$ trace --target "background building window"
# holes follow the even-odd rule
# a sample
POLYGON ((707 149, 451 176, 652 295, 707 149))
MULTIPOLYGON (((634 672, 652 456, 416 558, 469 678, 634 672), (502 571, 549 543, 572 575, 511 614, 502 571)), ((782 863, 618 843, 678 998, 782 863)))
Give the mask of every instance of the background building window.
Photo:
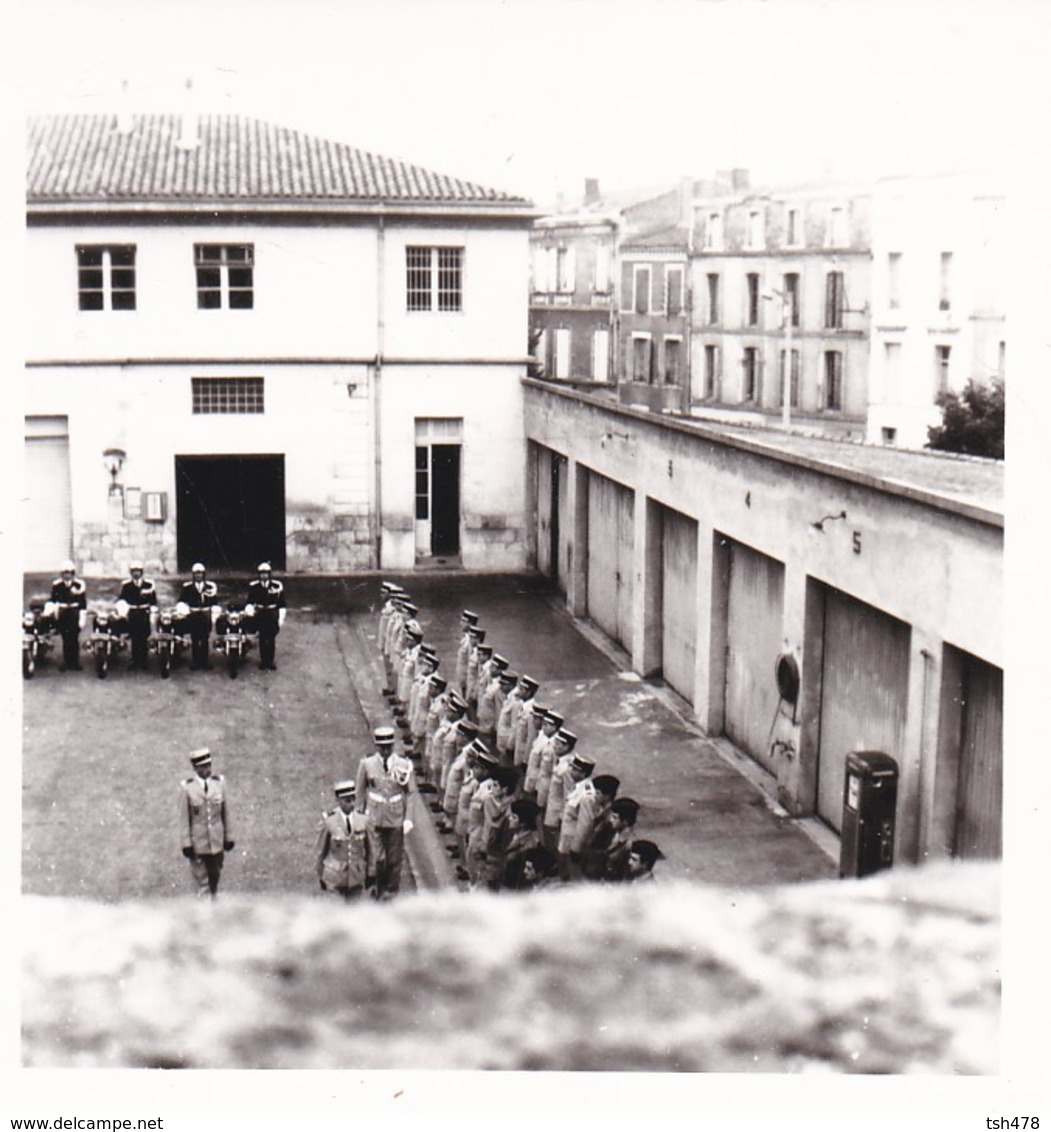
POLYGON ((827 274, 826 281, 825 327, 831 329, 841 329, 843 325, 843 315, 845 304, 845 290, 843 272, 834 271, 827 274))
POLYGON ((609 378, 609 353, 610 335, 608 329, 596 329, 593 335, 592 366, 592 379, 597 382, 607 382, 609 378))
POLYGON ((719 391, 719 347, 708 343, 704 348, 704 386, 703 395, 705 399, 714 399, 718 397, 719 391))
POLYGON ((680 385, 682 377, 682 339, 669 337, 664 339, 664 383, 670 385, 680 385))
POLYGON ((935 350, 935 395, 947 392, 949 388, 949 374, 951 347, 946 345, 936 345, 935 350))
POLYGON ((648 337, 635 337, 632 341, 632 380, 637 383, 643 383, 648 384, 652 382, 652 339, 648 337))
POLYGON ((723 244, 722 225, 722 215, 718 212, 710 212, 707 217, 705 229, 705 247, 710 250, 720 250, 723 244))
POLYGON ((757 326, 759 322, 759 276, 756 272, 746 274, 747 295, 746 324, 750 326, 757 326))
POLYGON ((751 210, 748 215, 747 230, 747 248, 755 250, 764 247, 763 230, 763 213, 759 210, 751 210))
POLYGON ((794 247, 799 245, 801 230, 799 209, 795 208, 788 208, 786 215, 786 245, 794 247))
POLYGON ((571 333, 568 328, 559 328, 554 331, 555 370, 553 375, 557 378, 568 378, 570 374, 570 361, 571 333))
POLYGON ((835 206, 830 209, 829 220, 828 245, 832 247, 843 247, 847 244, 846 229, 846 213, 844 208, 840 206, 835 206))
POLYGON ((80 310, 136 310, 135 245, 76 245, 78 272, 78 305, 80 310))
POLYGON ((800 285, 799 275, 795 273, 788 273, 783 276, 783 290, 791 324, 794 328, 800 326, 800 312, 799 307, 800 285))
POLYGON ((888 253, 887 268, 888 309, 899 309, 901 305, 901 267, 902 253, 898 252, 888 253))
MULTIPOLYGON (((799 401, 800 354, 797 349, 792 349, 791 356, 790 406, 798 409, 799 401)), ((780 350, 780 370, 779 374, 780 386, 780 397, 779 404, 784 405, 786 350, 780 350)))
POLYGON ((462 311, 463 247, 436 247, 406 246, 406 298, 408 311, 462 311))
POLYGON ((667 296, 666 307, 666 312, 670 317, 681 314, 683 307, 683 269, 679 267, 668 267, 666 274, 666 292, 667 296))
POLYGON ((194 246, 195 256, 197 292, 197 305, 199 309, 253 309, 253 281, 254 245, 214 245, 198 244, 194 246))
POLYGON ((599 244, 596 248, 594 288, 596 292, 605 293, 610 290, 610 258, 609 247, 599 244))
POLYGON ((939 311, 947 311, 951 310, 951 280, 952 252, 942 252, 940 258, 940 278, 939 311))
POLYGON ((260 414, 264 412, 264 379, 260 377, 228 378, 203 378, 193 377, 192 382, 192 413, 197 414, 260 414))
POLYGON ((708 298, 708 325, 718 325, 720 318, 719 274, 710 272, 707 276, 708 298))
POLYGON ((759 398, 759 350, 754 347, 745 347, 743 355, 743 377, 742 402, 756 402, 759 398))
POLYGON ((650 268, 646 266, 635 266, 634 271, 634 298, 633 311, 638 314, 647 314, 650 309, 650 268))
POLYGON ((842 411, 843 355, 838 351, 826 351, 824 355, 825 369, 825 395, 824 406, 826 410, 842 411))

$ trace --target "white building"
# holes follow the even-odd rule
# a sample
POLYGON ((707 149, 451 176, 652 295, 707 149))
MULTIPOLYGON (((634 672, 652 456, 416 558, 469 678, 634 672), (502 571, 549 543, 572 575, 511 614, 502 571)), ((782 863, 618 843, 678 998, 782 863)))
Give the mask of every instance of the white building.
POLYGON ((215 571, 245 569, 265 556, 288 572, 407 568, 436 557, 478 570, 517 570, 526 564, 521 383, 527 362, 529 232, 535 213, 522 198, 267 124, 238 118, 72 116, 34 119, 28 131, 26 326, 26 570, 49 570, 70 554, 87 575, 119 573, 131 557, 144 557, 150 570, 173 574, 200 557, 215 571))
POLYGON ((941 392, 961 392, 970 379, 985 385, 1005 375, 1006 321, 1004 309, 1005 197, 973 175, 924 178, 893 178, 877 182, 873 198, 872 253, 873 296, 867 441, 917 449, 926 445, 928 426, 941 424, 942 414, 935 401, 941 392))

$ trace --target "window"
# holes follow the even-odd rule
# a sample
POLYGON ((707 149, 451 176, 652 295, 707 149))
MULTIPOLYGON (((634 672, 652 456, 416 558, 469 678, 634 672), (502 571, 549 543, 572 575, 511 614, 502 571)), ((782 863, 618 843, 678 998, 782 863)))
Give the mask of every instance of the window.
POLYGON ((708 295, 708 325, 717 325, 720 320, 720 305, 719 284, 720 278, 717 273, 709 273, 707 277, 708 295))
POLYGON ((718 346, 709 344, 704 346, 704 386, 703 395, 705 399, 715 399, 719 393, 720 362, 718 346))
POLYGON ((785 234, 785 242, 787 246, 795 247, 799 246, 801 233, 800 216, 799 209, 795 208, 789 208, 786 213, 785 234))
POLYGON ((605 245, 598 245, 596 249, 594 290, 603 293, 610 291, 610 257, 609 248, 605 245))
POLYGON ((565 245, 550 249, 551 260, 550 265, 551 273, 550 278, 553 284, 553 289, 560 293, 572 293, 575 288, 575 256, 574 249, 565 245))
POLYGON ((884 371, 882 400, 889 403, 893 404, 901 399, 901 358, 902 348, 900 343, 888 342, 884 344, 884 371))
POLYGON ((193 377, 192 382, 192 413, 197 414, 260 414, 264 412, 264 379, 260 377, 230 378, 203 378, 193 377))
POLYGON ((825 366, 825 377, 824 406, 826 410, 840 411, 842 407, 843 355, 838 351, 826 351, 824 356, 825 366))
POLYGON ((632 381, 639 383, 652 383, 652 339, 647 336, 635 336, 632 341, 632 381))
POLYGON ((757 326, 759 322, 759 274, 749 272, 746 276, 747 292, 747 301, 746 322, 747 326, 757 326))
POLYGON ((570 332, 569 328, 559 328, 554 331, 555 369, 554 376, 558 378, 568 378, 570 374, 570 347, 571 343, 570 332))
POLYGON ((718 212, 710 212, 707 216, 705 228, 705 248, 711 250, 721 250, 723 243, 723 235, 722 214, 718 212))
POLYGON ((833 206, 830 210, 829 216, 828 239, 828 247, 842 247, 847 243, 846 232, 846 210, 841 206, 833 206))
POLYGON ((415 520, 429 520, 429 501, 430 497, 429 482, 429 448, 425 445, 417 445, 415 449, 415 520))
POLYGON ((788 273, 783 276, 783 292, 788 310, 791 326, 796 327, 800 325, 799 297, 800 293, 800 281, 798 273, 788 273))
POLYGON ((843 329, 843 315, 845 304, 845 293, 843 273, 834 271, 827 274, 826 283, 825 327, 831 329, 843 329))
POLYGON ((935 393, 939 394, 947 391, 949 387, 949 371, 951 347, 946 345, 936 345, 935 350, 935 393))
POLYGON ((664 383, 670 385, 680 385, 682 376, 682 342, 681 338, 666 337, 664 341, 664 383))
POLYGON ((594 330, 593 339, 592 362, 592 379, 597 382, 607 382, 609 378, 609 344, 610 340, 609 331, 605 329, 594 330))
POLYGON ((897 429, 893 427, 887 427, 885 426, 881 428, 881 440, 884 445, 893 446, 896 444, 897 429))
POLYGON ((76 245, 78 273, 78 306, 80 310, 136 310, 135 245, 76 245))
POLYGON ((952 262, 952 252, 942 252, 940 258, 940 282, 939 311, 949 311, 951 307, 950 281, 952 262))
MULTIPOLYGON (((794 348, 791 352, 790 401, 790 407, 798 408, 799 400, 800 352, 794 348)), ((780 404, 784 406, 786 350, 780 350, 780 359, 779 376, 780 386, 780 404)))
POLYGON ((633 308, 635 313, 642 314, 648 313, 650 308, 650 268, 646 266, 635 266, 634 271, 634 301, 633 308))
POLYGON ((670 316, 682 314, 683 304, 683 269, 679 267, 668 267, 666 274, 666 313, 670 316))
POLYGON ((1001 340, 998 344, 997 369, 997 376, 1000 381, 1005 381, 1006 351, 1006 342, 1001 340))
POLYGON ((751 210, 748 215, 747 230, 747 248, 753 250, 760 249, 764 246, 763 231, 763 214, 761 210, 751 210))
POLYGON ((462 311, 463 247, 440 247, 406 246, 407 289, 407 311, 462 311))
POLYGON ((759 400, 759 353, 756 347, 745 347, 743 355, 743 378, 742 401, 747 402, 754 402, 759 400))
POLYGON ((901 303, 901 266, 902 254, 898 252, 892 252, 888 254, 887 267, 887 283, 888 309, 900 309, 901 303))
POLYGON ((197 305, 199 309, 253 309, 253 279, 254 245, 214 245, 196 244, 194 248, 196 271, 197 295, 197 305))

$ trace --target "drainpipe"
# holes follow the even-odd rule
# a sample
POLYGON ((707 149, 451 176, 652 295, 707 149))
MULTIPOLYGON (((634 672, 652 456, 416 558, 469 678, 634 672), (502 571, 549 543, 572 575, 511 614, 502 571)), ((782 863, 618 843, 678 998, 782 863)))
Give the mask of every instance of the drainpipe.
POLYGON ((384 216, 381 212, 378 218, 377 245, 377 268, 376 272, 377 294, 376 355, 373 367, 374 379, 374 406, 373 411, 374 433, 374 488, 375 510, 375 547, 376 569, 382 569, 382 513, 381 422, 381 385, 382 363, 385 346, 385 229, 384 216))

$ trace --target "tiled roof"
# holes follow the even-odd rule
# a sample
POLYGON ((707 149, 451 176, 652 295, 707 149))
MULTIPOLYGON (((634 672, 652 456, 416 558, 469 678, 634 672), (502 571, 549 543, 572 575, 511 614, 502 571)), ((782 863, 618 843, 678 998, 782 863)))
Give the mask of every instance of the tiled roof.
POLYGON ((27 133, 27 197, 31 203, 227 201, 339 201, 525 205, 525 198, 260 121, 230 115, 203 115, 196 118, 198 143, 190 148, 180 145, 183 119, 178 115, 134 116, 127 131, 120 131, 116 115, 71 115, 30 118, 27 133))
POLYGON ((689 246, 688 241, 688 232, 682 227, 665 228, 633 237, 622 244, 622 250, 648 250, 652 251, 661 250, 687 251, 689 246))

